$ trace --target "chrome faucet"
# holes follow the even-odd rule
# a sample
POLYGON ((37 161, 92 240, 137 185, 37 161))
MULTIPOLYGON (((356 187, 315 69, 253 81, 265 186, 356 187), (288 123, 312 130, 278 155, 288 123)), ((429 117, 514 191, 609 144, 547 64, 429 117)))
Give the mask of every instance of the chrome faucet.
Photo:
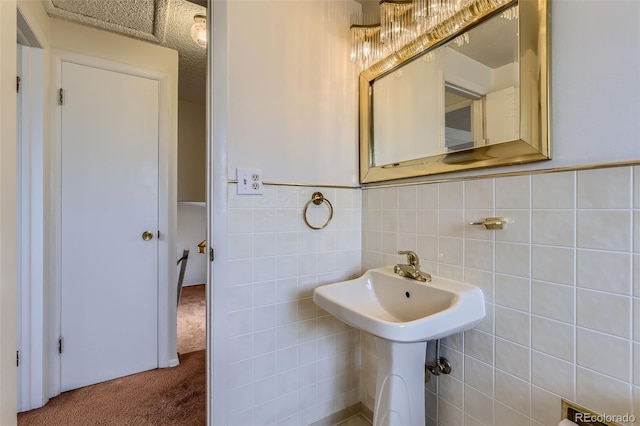
POLYGON ((394 272, 400 276, 409 278, 424 282, 431 282, 432 278, 430 274, 420 270, 419 259, 418 255, 412 251, 398 251, 398 254, 403 255, 407 255, 408 264, 398 264, 394 266, 394 272))

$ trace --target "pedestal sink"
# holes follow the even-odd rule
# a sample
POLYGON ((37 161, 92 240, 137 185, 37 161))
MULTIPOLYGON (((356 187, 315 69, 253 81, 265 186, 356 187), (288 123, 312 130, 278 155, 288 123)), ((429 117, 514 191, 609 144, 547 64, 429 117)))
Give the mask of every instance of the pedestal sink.
POLYGON ((485 317, 484 297, 480 289, 472 285, 434 276, 431 282, 424 283, 394 274, 392 266, 369 270, 357 279, 319 286, 314 290, 313 299, 316 304, 329 313, 347 324, 376 336, 376 345, 378 353, 378 363, 374 418, 374 426, 416 426, 425 424, 424 389, 424 368, 427 341, 442 338, 472 328, 485 317))

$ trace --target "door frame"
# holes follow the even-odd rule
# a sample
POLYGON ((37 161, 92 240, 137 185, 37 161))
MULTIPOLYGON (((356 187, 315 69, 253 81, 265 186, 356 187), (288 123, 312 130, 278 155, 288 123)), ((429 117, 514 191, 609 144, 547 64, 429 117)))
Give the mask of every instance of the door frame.
MULTIPOLYGON (((175 264, 175 244, 177 209, 176 173, 177 143, 176 126, 172 125, 172 120, 177 120, 176 105, 177 100, 173 99, 170 76, 161 72, 106 60, 60 49, 51 49, 52 92, 57 93, 62 81, 62 62, 68 62, 156 80, 159 84, 159 142, 158 161, 159 181, 158 226, 160 233, 158 246, 158 367, 173 367, 179 364, 176 348, 177 306, 175 286, 175 279, 177 271, 175 264)), ((51 115, 51 143, 48 174, 49 182, 48 251, 50 255, 47 261, 49 281, 48 308, 45 313, 49 326, 45 333, 48 338, 45 343, 45 356, 48 360, 49 397, 58 395, 61 389, 60 372, 60 358, 56 348, 61 326, 61 221, 62 217, 61 202, 61 108, 58 104, 58 97, 54 96, 51 115)))
POLYGON ((0 418, 0 424, 15 424, 15 411, 17 404, 16 392, 17 378, 15 363, 11 362, 15 356, 16 344, 16 322, 17 306, 16 292, 17 270, 17 196, 16 107, 15 86, 4 83, 14 81, 16 70, 16 0, 0 1, 0 79, 3 83, 0 87, 0 202, 2 209, 0 221, 0 339, 2 343, 0 349, 0 418))
POLYGON ((229 79, 228 70, 228 18, 229 0, 209 0, 207 15, 207 33, 211 35, 207 47, 207 187, 207 238, 210 250, 215 249, 215 261, 208 261, 206 290, 207 308, 207 417, 209 425, 229 425, 229 390, 230 375, 228 370, 229 356, 227 333, 228 318, 227 311, 228 254, 226 249, 228 240, 228 199, 227 160, 229 79))
POLYGON ((44 149, 45 145, 44 112, 44 53, 41 48, 22 45, 20 95, 22 99, 21 110, 17 112, 19 116, 20 138, 18 148, 20 154, 18 167, 19 217, 19 246, 18 317, 18 348, 20 355, 18 374, 18 411, 24 411, 43 406, 48 399, 43 381, 45 364, 43 356, 43 343, 45 339, 44 322, 44 196, 44 149))

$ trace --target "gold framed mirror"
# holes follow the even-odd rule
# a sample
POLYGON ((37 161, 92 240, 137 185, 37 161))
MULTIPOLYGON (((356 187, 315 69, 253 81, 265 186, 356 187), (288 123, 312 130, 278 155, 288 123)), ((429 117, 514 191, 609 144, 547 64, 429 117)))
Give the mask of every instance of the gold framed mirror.
POLYGON ((360 182, 366 183, 530 162, 550 159, 549 112, 549 13, 547 0, 494 1, 478 0, 420 37, 361 73, 359 79, 360 182))

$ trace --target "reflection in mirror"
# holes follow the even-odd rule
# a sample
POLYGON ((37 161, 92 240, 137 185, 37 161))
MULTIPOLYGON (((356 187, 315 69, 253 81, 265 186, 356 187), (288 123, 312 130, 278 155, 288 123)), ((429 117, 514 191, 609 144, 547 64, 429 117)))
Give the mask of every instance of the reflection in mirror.
POLYGON ((517 5, 509 10, 497 15, 471 30, 434 50, 427 52, 413 61, 373 82, 373 140, 372 153, 374 166, 392 165, 409 160, 519 139, 518 58, 518 30, 517 5))
POLYGON ((445 83, 445 96, 444 101, 445 112, 444 116, 445 136, 444 147, 447 152, 470 148, 476 145, 480 145, 484 141, 483 102, 484 97, 480 94, 476 93, 456 87, 450 83, 445 83))
POLYGON ((489 2, 477 1, 396 52, 376 63, 360 74, 360 182, 366 183, 546 160, 550 158, 549 126, 548 0, 499 0, 489 2))

